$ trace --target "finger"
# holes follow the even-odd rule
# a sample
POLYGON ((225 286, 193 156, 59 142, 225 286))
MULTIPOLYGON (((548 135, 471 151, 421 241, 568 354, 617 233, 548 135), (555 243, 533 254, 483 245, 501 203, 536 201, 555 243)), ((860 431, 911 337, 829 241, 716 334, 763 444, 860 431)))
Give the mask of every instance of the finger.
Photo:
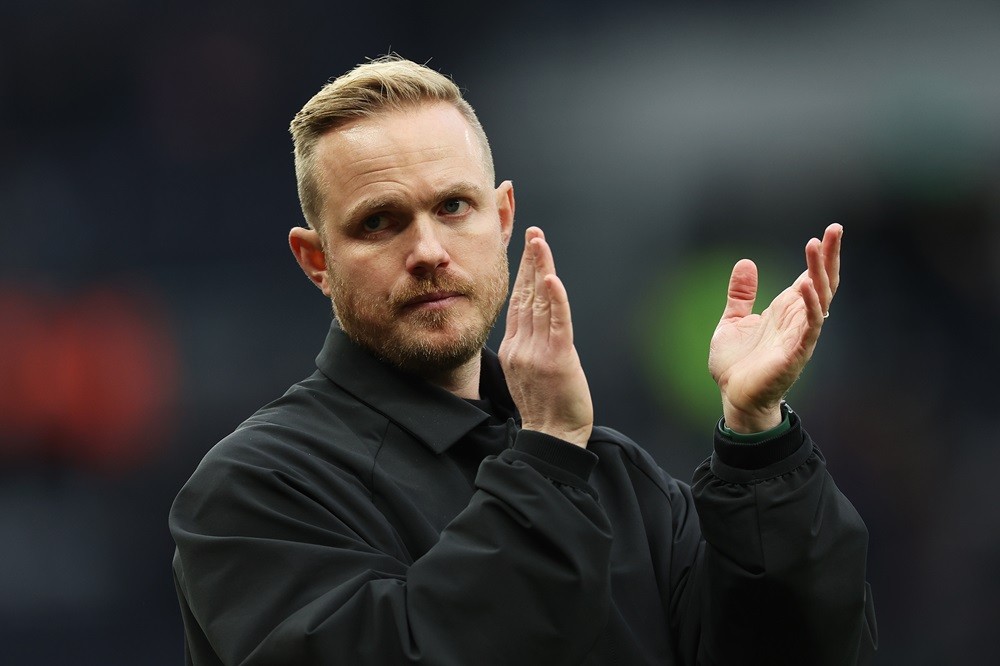
POLYGON ((536 237, 531 242, 535 259, 535 291, 532 312, 533 319, 532 326, 533 334, 541 336, 543 340, 547 340, 551 332, 551 296, 549 287, 546 283, 546 278, 556 275, 553 256, 550 247, 543 237, 536 237))
POLYGON ((836 294, 840 281, 840 265, 841 245, 843 233, 843 226, 835 223, 828 226, 824 232, 823 247, 824 261, 825 265, 831 292, 831 297, 836 294))
POLYGON ((568 348, 573 346, 573 332, 568 294, 560 278, 555 273, 545 277, 545 283, 550 303, 550 343, 561 348, 568 348))
POLYGON ((542 235, 532 241, 536 259, 536 292, 535 296, 533 329, 536 334, 547 334, 547 340, 550 345, 564 349, 572 347, 573 339, 571 316, 568 294, 563 283, 556 273, 553 254, 550 246, 542 235))
POLYGON ((530 297, 526 292, 525 285, 527 269, 526 265, 530 263, 530 251, 526 243, 522 254, 514 284, 511 290, 507 313, 505 333, 505 338, 513 338, 518 332, 520 328, 520 315, 524 301, 530 297))
POLYGON ((801 296, 805 306, 808 325, 804 341, 807 346, 814 344, 819 337, 819 333, 824 321, 822 304, 814 284, 811 279, 806 279, 801 282, 798 290, 801 296))
POLYGON ((541 230, 536 227, 529 227, 525 233, 525 244, 515 281, 512 288, 507 318, 505 336, 510 338, 519 333, 530 334, 531 330, 531 320, 530 316, 535 286, 535 264, 534 251, 531 245, 532 239, 541 235, 541 230))
POLYGON ((803 354, 801 359, 803 363, 809 360, 817 343, 824 321, 819 296, 811 279, 807 278, 799 284, 797 291, 805 307, 806 325, 799 329, 799 344, 803 354))
POLYGON ((734 265, 729 282, 726 305, 721 319, 740 318, 751 314, 757 293, 758 283, 758 274, 756 265, 750 259, 742 259, 734 265))
POLYGON ((829 278, 825 264, 825 256, 823 250, 822 242, 813 237, 807 244, 805 249, 807 268, 807 273, 819 298, 822 311, 826 312, 832 299, 832 293, 829 282, 829 278))

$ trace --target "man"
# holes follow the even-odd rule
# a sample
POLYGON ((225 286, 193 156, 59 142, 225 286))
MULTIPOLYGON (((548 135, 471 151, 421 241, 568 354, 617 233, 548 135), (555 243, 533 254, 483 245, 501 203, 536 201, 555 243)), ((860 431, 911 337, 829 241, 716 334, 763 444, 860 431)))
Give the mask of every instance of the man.
POLYGON ((514 224, 514 194, 509 180, 495 187, 490 147, 474 113, 450 80, 425 67, 393 57, 362 65, 322 88, 292 122, 300 198, 309 228, 292 229, 289 246, 306 275, 331 299, 336 319, 317 361, 317 372, 262 409, 211 450, 174 502, 169 523, 177 545, 174 573, 185 626, 188 664, 856 664, 874 649, 874 616, 865 577, 867 533, 859 517, 828 476, 823 458, 781 399, 810 357, 839 280, 840 226, 806 244, 807 271, 762 314, 752 315, 757 269, 745 259, 734 266, 727 304, 711 345, 710 369, 721 389, 724 418, 715 431, 715 455, 697 470, 693 488, 669 477, 631 439, 595 425, 588 383, 575 350, 568 298, 542 230, 528 228, 498 357, 482 346, 505 301, 508 281, 506 249, 514 224))

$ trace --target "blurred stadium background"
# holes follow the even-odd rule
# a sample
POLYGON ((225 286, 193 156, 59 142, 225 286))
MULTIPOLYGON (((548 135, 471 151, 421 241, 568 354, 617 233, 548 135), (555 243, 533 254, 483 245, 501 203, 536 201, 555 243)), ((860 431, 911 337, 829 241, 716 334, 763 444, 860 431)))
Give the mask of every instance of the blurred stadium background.
POLYGON ((800 272, 805 241, 835 220, 846 225, 842 287, 815 360, 789 397, 871 530, 870 571, 881 633, 880 665, 999 664, 1000 510, 990 478, 1000 461, 996 435, 1000 261, 1000 4, 976 0, 621 2, 383 3, 6 0, 0 8, 0 637, 3 664, 166 665, 182 662, 182 632, 170 575, 172 544, 165 521, 172 498, 207 449, 261 405, 310 372, 329 320, 328 305, 300 274, 286 246, 287 230, 300 222, 286 123, 323 82, 365 59, 393 50, 450 74, 466 89, 492 140, 498 176, 516 182, 519 228, 537 223, 547 231, 573 302, 579 349, 593 389, 599 421, 632 434, 674 475, 684 479, 710 450, 718 400, 704 367, 708 338, 721 310, 730 265, 744 255, 758 260, 766 301, 800 272))

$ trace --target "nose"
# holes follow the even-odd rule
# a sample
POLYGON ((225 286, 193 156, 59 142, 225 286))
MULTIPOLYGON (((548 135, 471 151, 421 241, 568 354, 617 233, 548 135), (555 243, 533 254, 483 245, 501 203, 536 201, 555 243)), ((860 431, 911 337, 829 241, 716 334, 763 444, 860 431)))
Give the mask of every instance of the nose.
POLYGON ((412 235, 410 249, 406 261, 406 268, 409 273, 419 278, 433 275, 437 271, 447 266, 450 261, 449 255, 445 247, 441 234, 445 231, 442 224, 424 216, 419 216, 410 224, 410 231, 412 235))

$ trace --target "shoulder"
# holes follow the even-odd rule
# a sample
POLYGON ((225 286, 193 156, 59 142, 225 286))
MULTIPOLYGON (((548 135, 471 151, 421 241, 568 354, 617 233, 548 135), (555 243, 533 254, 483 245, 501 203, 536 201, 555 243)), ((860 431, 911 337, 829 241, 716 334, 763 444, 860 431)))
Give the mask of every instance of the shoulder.
POLYGON ((225 504, 249 496, 314 496, 336 491, 367 497, 371 468, 386 429, 387 421, 385 417, 337 388, 318 373, 291 387, 283 396, 261 408, 208 451, 175 500, 172 514, 184 511, 183 507, 203 507, 207 504, 225 504))
POLYGON ((374 456, 384 434, 387 422, 385 417, 337 387, 319 373, 294 385, 281 397, 262 407, 216 445, 205 458, 206 462, 242 461, 263 464, 308 464, 312 461, 338 464, 374 456))

